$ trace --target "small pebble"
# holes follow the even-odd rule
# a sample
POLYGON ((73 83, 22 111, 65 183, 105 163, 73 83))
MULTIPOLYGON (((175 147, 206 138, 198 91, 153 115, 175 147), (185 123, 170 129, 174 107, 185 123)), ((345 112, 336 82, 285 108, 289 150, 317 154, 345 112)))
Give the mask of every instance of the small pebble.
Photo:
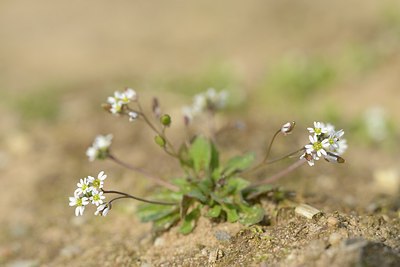
POLYGON ((337 218, 333 217, 329 217, 327 220, 327 224, 332 227, 336 227, 339 223, 339 220, 337 218))
POLYGON ((158 247, 159 246, 163 246, 165 243, 165 239, 161 237, 157 237, 159 238, 156 238, 154 242, 154 246, 158 247))

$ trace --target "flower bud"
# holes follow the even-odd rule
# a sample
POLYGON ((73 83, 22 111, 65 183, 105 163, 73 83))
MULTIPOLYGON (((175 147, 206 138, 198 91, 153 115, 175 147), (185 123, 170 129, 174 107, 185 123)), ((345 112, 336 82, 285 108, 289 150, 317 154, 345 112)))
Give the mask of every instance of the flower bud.
POLYGON ((167 127, 169 127, 171 124, 171 117, 167 114, 165 114, 161 116, 160 120, 161 124, 167 127))
POLYGON ((159 146, 164 148, 166 144, 166 142, 164 138, 159 135, 158 135, 156 136, 155 136, 154 140, 156 144, 160 145, 159 146))
POLYGON ((284 135, 290 134, 294 128, 295 124, 294 120, 293 122, 288 122, 283 125, 282 124, 281 131, 284 135))
POLYGON ((101 106, 104 110, 111 113, 111 111, 112 105, 108 103, 103 103, 101 106))

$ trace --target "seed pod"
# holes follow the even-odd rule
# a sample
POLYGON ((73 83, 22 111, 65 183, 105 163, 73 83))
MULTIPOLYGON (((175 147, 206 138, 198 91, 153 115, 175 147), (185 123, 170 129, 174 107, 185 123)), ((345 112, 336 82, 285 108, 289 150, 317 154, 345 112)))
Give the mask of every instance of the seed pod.
POLYGON ((171 124, 171 117, 167 114, 165 114, 161 116, 160 120, 161 124, 167 127, 169 127, 171 124))
POLYGON ((166 142, 164 138, 159 135, 158 135, 156 136, 155 136, 154 140, 156 144, 158 144, 160 147, 164 148, 166 144, 166 142))

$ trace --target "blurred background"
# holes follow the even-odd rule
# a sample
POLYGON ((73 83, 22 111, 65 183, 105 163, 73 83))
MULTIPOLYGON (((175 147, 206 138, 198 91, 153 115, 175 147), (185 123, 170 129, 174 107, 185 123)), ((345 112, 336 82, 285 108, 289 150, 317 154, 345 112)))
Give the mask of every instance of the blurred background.
MULTIPOLYGON (((153 96, 158 96, 164 111, 173 114, 172 141, 179 143, 182 121, 180 117, 181 105, 190 104, 193 95, 210 87, 229 90, 231 97, 225 118, 220 118, 221 125, 230 120, 246 121, 245 130, 229 132, 219 144, 230 154, 254 149, 260 156, 266 142, 284 121, 297 121, 296 132, 285 140, 279 138, 274 151, 275 157, 307 143, 307 129, 314 120, 330 122, 345 130, 349 148, 345 156, 347 164, 334 165, 321 162, 311 169, 306 166, 278 182, 288 189, 296 191, 318 207, 328 211, 336 210, 366 213, 393 211, 398 213, 400 180, 399 176, 400 62, 400 1, 383 0, 291 1, 287 0, 213 1, 97 1, 1 0, 0 5, 0 184, 0 263, 12 266, 32 266, 45 263, 53 264, 81 256, 78 247, 96 246, 99 239, 108 240, 115 250, 125 245, 123 235, 141 235, 129 226, 136 221, 131 205, 122 204, 112 216, 99 220, 88 214, 82 218, 73 218, 73 208, 68 207, 68 198, 72 193, 79 178, 105 170, 109 175, 110 188, 123 189, 143 196, 152 191, 152 184, 140 182, 140 178, 109 162, 88 163, 85 152, 97 134, 114 133, 113 150, 123 158, 141 167, 168 175, 179 175, 176 164, 166 158, 152 142, 147 129, 140 124, 130 124, 103 111, 100 105, 116 90, 129 86, 138 92, 143 105, 149 108, 153 96), (120 225, 118 233, 111 225, 120 225)), ((138 225, 139 229, 148 229, 148 225, 138 225)), ((270 174, 268 169, 260 175, 270 174)))

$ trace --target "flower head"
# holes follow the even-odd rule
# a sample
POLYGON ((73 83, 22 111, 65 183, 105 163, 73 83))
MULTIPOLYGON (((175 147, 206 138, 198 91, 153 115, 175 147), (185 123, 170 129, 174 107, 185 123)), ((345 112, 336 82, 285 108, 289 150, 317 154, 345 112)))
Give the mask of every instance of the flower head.
POLYGON ((194 96, 192 106, 185 106, 182 110, 186 121, 192 120, 194 116, 198 115, 206 111, 210 111, 214 112, 219 110, 225 107, 227 101, 228 95, 228 91, 222 91, 218 92, 213 88, 209 88, 206 92, 200 93, 194 96))
POLYGON ((310 144, 309 144, 305 146, 306 152, 308 154, 313 154, 313 153, 317 154, 317 156, 318 158, 322 156, 322 155, 326 156, 327 154, 326 149, 329 145, 329 141, 326 139, 319 141, 318 137, 315 135, 313 136, 309 136, 310 144))
POLYGON ((307 128, 310 133, 314 135, 309 136, 310 143, 304 147, 305 153, 299 158, 305 158, 308 162, 310 166, 314 166, 314 161, 317 160, 323 156, 327 162, 333 162, 341 163, 346 162, 341 156, 347 148, 347 144, 345 139, 343 139, 344 131, 342 130, 336 131, 334 126, 332 124, 319 122, 314 122, 314 128, 307 128))
POLYGON ((88 181, 89 181, 92 188, 92 190, 99 191, 102 187, 103 189, 104 181, 107 177, 108 176, 104 174, 104 171, 102 171, 98 174, 97 178, 91 177, 93 176, 88 176, 88 181))
POLYGON ((94 204, 94 205, 98 206, 103 204, 105 198, 103 190, 100 189, 103 188, 104 182, 107 176, 102 170, 96 178, 89 176, 81 179, 77 184, 77 188, 74 192, 74 196, 69 198, 70 203, 68 204, 71 206, 76 206, 75 211, 75 215, 78 216, 83 214, 86 205, 90 203, 94 204))
POLYGON ((78 187, 75 191, 75 195, 79 195, 83 194, 83 195, 87 193, 92 190, 91 189, 90 184, 87 178, 86 177, 82 179, 79 180, 81 181, 77 183, 77 187, 78 187))
POLYGON ((319 135, 327 133, 328 131, 324 124, 320 122, 314 122, 314 127, 307 128, 310 133, 318 136, 319 135))
POLYGON ((83 214, 85 207, 89 202, 87 197, 79 195, 76 195, 72 197, 69 197, 69 202, 70 200, 69 206, 76 206, 75 211, 75 215, 78 216, 83 214))
POLYGON ((87 149, 86 154, 88 157, 90 161, 94 161, 96 159, 104 159, 108 156, 109 148, 111 145, 113 136, 110 134, 108 135, 100 135, 96 136, 96 137, 92 145, 92 146, 87 149))
POLYGON ((90 198, 91 203, 97 206, 100 206, 98 205, 103 204, 103 201, 105 198, 106 197, 102 195, 105 194, 101 191, 94 191, 93 190, 92 195, 90 198))
POLYGON ((122 92, 118 91, 115 91, 113 96, 111 96, 107 98, 107 102, 112 106, 109 110, 112 114, 119 115, 124 109, 124 107, 132 101, 136 101, 138 97, 136 91, 130 88, 127 88, 126 90, 122 92))

